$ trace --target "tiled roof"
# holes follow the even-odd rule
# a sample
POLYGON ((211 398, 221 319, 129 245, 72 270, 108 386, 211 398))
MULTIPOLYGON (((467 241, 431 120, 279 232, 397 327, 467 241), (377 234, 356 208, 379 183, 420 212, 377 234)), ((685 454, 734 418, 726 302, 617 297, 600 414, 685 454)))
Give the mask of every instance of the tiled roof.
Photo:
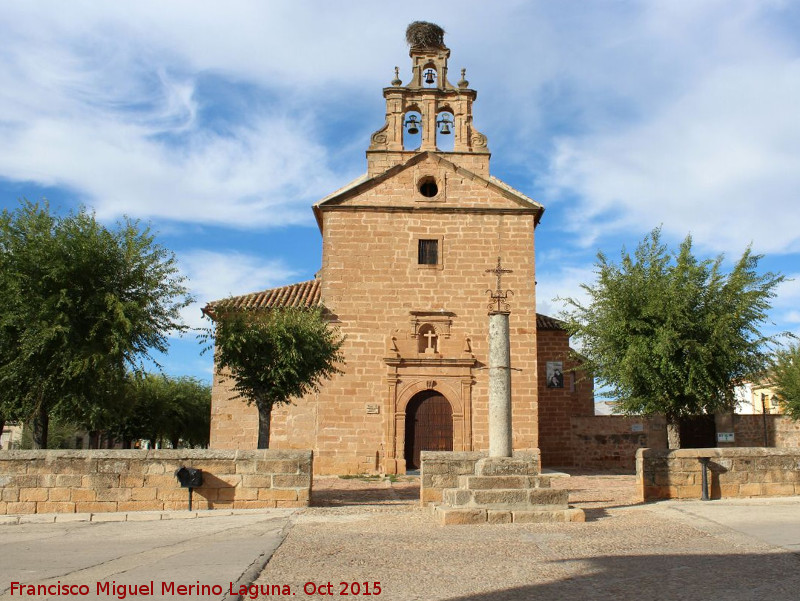
MULTIPOLYGON (((290 307, 299 308, 308 308, 321 306, 320 280, 316 279, 285 286, 209 302, 203 310, 207 314, 213 315, 216 310, 222 308, 245 309, 269 309, 290 307)), ((542 314, 536 313, 536 319, 537 329, 556 330, 564 330, 564 324, 559 320, 542 314)))
POLYGON ((536 319, 537 329, 554 330, 565 330, 565 323, 555 318, 553 318, 542 314, 536 313, 536 319))
POLYGON ((222 308, 245 309, 266 309, 292 307, 297 308, 307 308, 320 306, 320 283, 318 279, 307 281, 239 296, 231 297, 211 302, 202 310, 208 314, 213 314, 215 310, 222 308))

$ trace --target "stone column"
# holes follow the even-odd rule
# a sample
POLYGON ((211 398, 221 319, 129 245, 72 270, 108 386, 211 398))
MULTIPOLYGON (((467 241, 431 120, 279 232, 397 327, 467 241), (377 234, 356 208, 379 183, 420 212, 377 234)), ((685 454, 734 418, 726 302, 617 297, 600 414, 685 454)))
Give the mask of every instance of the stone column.
POLYGON ((511 395, 509 323, 509 313, 504 311, 494 311, 489 314, 489 457, 512 457, 512 428, 511 395))

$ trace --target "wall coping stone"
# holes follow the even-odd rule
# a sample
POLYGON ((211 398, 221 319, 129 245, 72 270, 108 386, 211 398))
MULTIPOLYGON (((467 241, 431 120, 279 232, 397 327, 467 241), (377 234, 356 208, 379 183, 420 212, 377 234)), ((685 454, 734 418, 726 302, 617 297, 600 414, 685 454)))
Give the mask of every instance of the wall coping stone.
POLYGON ((69 450, 57 449, 51 450, 0 450, 0 460, 40 460, 69 459, 101 459, 172 460, 189 459, 220 460, 252 460, 311 459, 312 450, 282 450, 270 449, 248 450, 183 449, 144 449, 140 450, 112 449, 69 450))
POLYGON ((800 449, 793 448, 751 447, 730 447, 728 448, 677 449, 672 450, 666 449, 650 449, 646 448, 638 449, 636 455, 636 459, 645 458, 697 458, 706 457, 710 458, 747 457, 797 456, 800 449))

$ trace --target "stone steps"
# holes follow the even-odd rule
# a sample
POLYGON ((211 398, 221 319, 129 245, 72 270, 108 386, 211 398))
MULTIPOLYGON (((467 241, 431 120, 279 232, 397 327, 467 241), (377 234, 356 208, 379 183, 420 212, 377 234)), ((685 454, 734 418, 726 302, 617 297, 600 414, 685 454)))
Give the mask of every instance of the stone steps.
POLYGON ((460 489, 444 489, 442 503, 453 508, 478 508, 512 510, 567 509, 569 491, 565 490, 544 488, 528 488, 506 489, 499 488, 471 490, 458 488, 460 489))
POLYGON ((443 525, 490 524, 531 523, 546 523, 585 522, 585 517, 583 510, 574 508, 543 510, 497 510, 482 508, 452 508, 441 505, 435 505, 432 510, 438 522, 443 525))
POLYGON ((467 475, 465 476, 459 476, 458 484, 458 488, 470 490, 479 490, 500 488, 501 489, 551 488, 551 478, 547 476, 520 476, 516 475, 508 476, 481 476, 467 475))

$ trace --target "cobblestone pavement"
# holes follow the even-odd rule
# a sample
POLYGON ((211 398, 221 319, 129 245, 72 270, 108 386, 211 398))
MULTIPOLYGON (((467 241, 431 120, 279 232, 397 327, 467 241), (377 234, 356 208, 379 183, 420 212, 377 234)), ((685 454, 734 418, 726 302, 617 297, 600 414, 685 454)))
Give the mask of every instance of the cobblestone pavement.
POLYGON ((261 585, 290 585, 296 597, 349 594, 348 598, 368 596, 386 600, 426 600, 514 601, 532 599, 607 600, 797 600, 800 596, 800 561, 796 554, 743 533, 673 509, 671 504, 635 505, 634 476, 579 474, 557 480, 553 485, 571 489, 570 503, 586 509, 587 523, 486 525, 440 527, 428 512, 418 505, 418 480, 369 482, 355 479, 320 478, 315 481, 315 506, 296 515, 296 523, 255 583, 261 585))

